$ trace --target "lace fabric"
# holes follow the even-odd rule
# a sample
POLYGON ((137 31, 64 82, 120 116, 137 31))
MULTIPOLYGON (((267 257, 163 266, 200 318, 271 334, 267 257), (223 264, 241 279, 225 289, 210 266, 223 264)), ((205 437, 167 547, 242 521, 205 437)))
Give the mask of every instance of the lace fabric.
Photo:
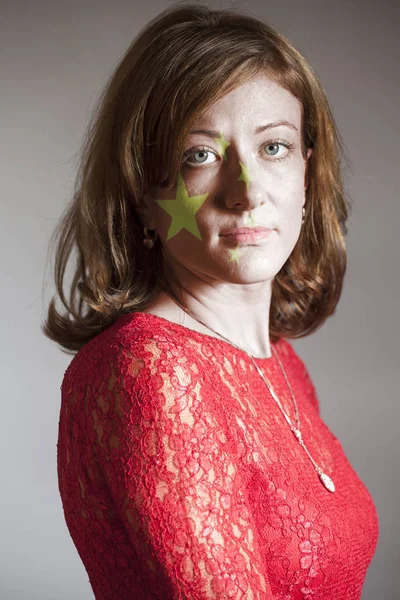
MULTIPOLYGON (((365 574, 375 552, 379 531, 377 511, 369 492, 348 461, 340 443, 321 419, 317 394, 306 367, 289 342, 282 338, 274 345, 296 396, 303 439, 315 461, 335 483, 336 493, 326 491, 304 449, 300 445, 247 354, 224 341, 186 328, 149 313, 130 313, 122 316, 108 329, 85 345, 71 361, 62 381, 57 460, 59 487, 67 527, 85 568, 96 600, 204 600, 214 599, 255 600, 360 600, 365 574)), ((273 386, 287 415, 296 423, 293 401, 275 357, 256 359, 256 363, 273 386)))

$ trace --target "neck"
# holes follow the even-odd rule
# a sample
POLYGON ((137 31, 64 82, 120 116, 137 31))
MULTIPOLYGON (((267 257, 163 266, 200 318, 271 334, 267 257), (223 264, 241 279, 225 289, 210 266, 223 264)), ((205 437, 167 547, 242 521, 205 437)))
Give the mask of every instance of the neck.
POLYGON ((170 297, 185 312, 185 320, 196 324, 201 323, 204 327, 204 332, 210 334, 210 330, 226 341, 249 353, 252 357, 265 358, 271 358, 272 352, 269 336, 270 285, 261 290, 258 302, 253 295, 253 301, 247 301, 243 298, 241 302, 231 296, 227 290, 209 286, 210 289, 206 290, 198 286, 190 289, 186 286, 178 287, 170 283, 170 289, 165 290, 166 295, 170 297))

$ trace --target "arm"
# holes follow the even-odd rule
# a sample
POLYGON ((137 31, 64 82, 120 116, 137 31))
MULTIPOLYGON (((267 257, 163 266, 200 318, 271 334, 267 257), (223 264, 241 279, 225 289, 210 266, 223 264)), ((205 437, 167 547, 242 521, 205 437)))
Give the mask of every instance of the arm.
POLYGON ((203 401, 202 390, 194 369, 187 363, 181 367, 176 359, 173 368, 170 360, 161 372, 157 365, 145 366, 142 359, 123 349, 123 353, 110 361, 104 372, 107 376, 97 388, 89 392, 93 430, 97 432, 93 450, 109 486, 116 507, 120 514, 155 598, 170 599, 204 600, 217 599, 266 600, 274 598, 271 593, 246 504, 244 485, 227 448, 226 437, 203 401))

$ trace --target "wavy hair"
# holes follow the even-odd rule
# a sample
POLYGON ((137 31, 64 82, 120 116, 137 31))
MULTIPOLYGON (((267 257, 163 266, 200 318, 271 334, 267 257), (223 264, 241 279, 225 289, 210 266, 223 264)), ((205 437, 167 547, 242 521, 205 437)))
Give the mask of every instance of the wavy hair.
POLYGON ((204 5, 180 4, 171 6, 148 23, 130 45, 101 93, 83 141, 73 195, 51 236, 56 244, 54 271, 56 290, 65 310, 63 314, 55 309, 56 296, 52 297, 42 329, 45 336, 59 343, 64 353, 74 354, 85 344, 112 324, 121 313, 139 312, 163 289, 168 290, 168 269, 159 237, 151 252, 143 244, 143 226, 136 209, 142 206, 144 192, 152 186, 173 186, 177 179, 186 138, 194 121, 209 107, 229 92, 252 78, 264 74, 293 94, 302 103, 302 153, 312 146, 313 151, 309 161, 309 183, 306 193, 306 218, 295 248, 273 281, 270 311, 270 336, 272 340, 305 336, 318 329, 335 310, 341 294, 347 259, 344 239, 350 206, 342 188, 344 148, 321 82, 304 56, 277 30, 252 16, 233 10, 215 10, 204 5), (78 254, 67 300, 63 290, 65 271, 73 250, 78 254))

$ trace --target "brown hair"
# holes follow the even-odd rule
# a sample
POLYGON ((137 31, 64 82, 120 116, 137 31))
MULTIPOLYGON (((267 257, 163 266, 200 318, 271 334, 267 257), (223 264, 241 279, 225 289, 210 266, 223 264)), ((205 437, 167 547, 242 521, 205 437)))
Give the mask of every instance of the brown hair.
POLYGON ((122 313, 141 311, 161 289, 168 289, 167 269, 160 238, 150 252, 143 244, 143 226, 135 207, 142 207, 144 192, 153 185, 171 187, 176 182, 186 138, 193 122, 211 105, 230 91, 254 77, 264 74, 289 91, 302 103, 302 149, 314 148, 309 163, 309 185, 306 192, 306 218, 295 248, 273 281, 270 314, 270 336, 272 340, 302 337, 316 330, 334 312, 340 296, 346 267, 346 252, 344 238, 350 205, 344 194, 342 180, 342 164, 344 149, 322 85, 307 61, 281 33, 251 16, 231 10, 215 10, 202 5, 181 4, 171 6, 149 22, 129 47, 102 93, 86 134, 72 200, 65 210, 53 234, 57 240, 54 274, 57 291, 67 312, 60 314, 55 308, 55 296, 51 300, 46 321, 42 327, 44 334, 72 354, 105 329, 122 313), (68 301, 62 291, 66 266, 74 246, 78 253, 68 301))

